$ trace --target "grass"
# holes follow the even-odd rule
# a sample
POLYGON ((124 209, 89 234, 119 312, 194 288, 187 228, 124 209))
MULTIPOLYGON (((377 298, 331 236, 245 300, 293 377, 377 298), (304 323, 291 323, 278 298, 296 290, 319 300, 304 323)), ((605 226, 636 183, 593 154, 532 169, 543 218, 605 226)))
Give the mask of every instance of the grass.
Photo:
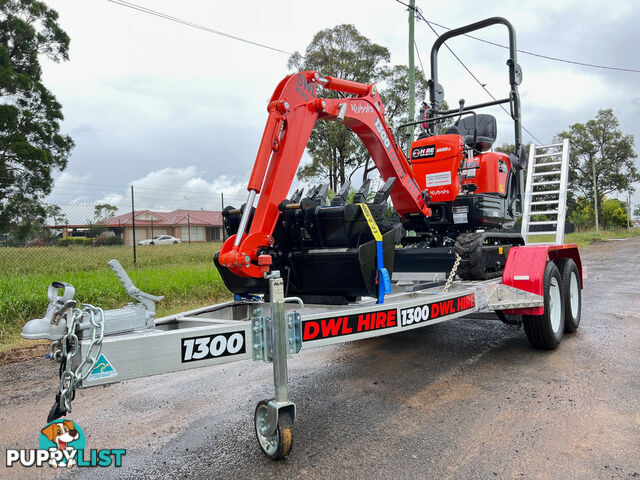
MULTIPOLYGON (((196 244, 164 245, 138 247, 137 264, 133 264, 131 247, 122 246, 102 247, 80 247, 0 248, 0 353, 9 349, 27 345, 19 336, 20 330, 26 321, 43 316, 48 302, 46 292, 51 281, 58 280, 73 284, 76 290, 76 299, 80 302, 91 303, 106 309, 119 307, 131 300, 105 262, 113 258, 118 259, 128 272, 134 283, 143 290, 156 295, 164 295, 165 299, 159 303, 157 315, 161 316, 218 302, 230 298, 212 261, 213 254, 220 248, 220 244, 200 243, 196 244)), ((580 246, 588 245, 595 237, 595 231, 570 233, 565 236, 565 243, 576 243, 580 246)), ((629 230, 603 230, 600 235, 601 239, 622 238, 640 235, 640 229, 629 230)), ((555 241, 552 237, 534 237, 536 241, 555 241)))
POLYGON ((136 285, 144 291, 166 297, 158 305, 157 315, 162 316, 228 299, 230 295, 224 286, 212 260, 214 254, 220 248, 220 244, 206 243, 139 247, 136 267, 133 263, 131 247, 122 246, 104 247, 82 247, 0 248, 0 352, 18 346, 25 346, 18 336, 25 321, 43 316, 48 302, 46 294, 48 285, 55 279, 73 284, 76 290, 76 298, 79 302, 90 303, 105 308, 116 308, 131 300, 106 264, 109 259, 116 258, 121 262, 136 285))
MULTIPOLYGON (((565 243, 575 243, 580 247, 586 246, 599 239, 605 241, 612 239, 627 238, 638 236, 640 236, 640 228, 636 228, 629 230, 625 229, 605 230, 600 230, 600 234, 597 238, 594 230, 585 231, 570 233, 565 235, 565 243)), ((543 236, 533 236, 529 238, 530 241, 535 242, 555 242, 555 236, 549 235, 543 236)))

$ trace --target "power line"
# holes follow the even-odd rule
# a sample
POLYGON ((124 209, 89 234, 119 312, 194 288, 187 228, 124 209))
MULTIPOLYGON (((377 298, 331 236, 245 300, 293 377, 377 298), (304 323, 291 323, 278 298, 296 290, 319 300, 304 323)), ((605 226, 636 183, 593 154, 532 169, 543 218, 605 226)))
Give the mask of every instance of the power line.
POLYGON ((250 40, 230 34, 208 27, 201 25, 150 9, 134 3, 123 0, 107 0, 108 2, 135 10, 187 26, 218 35, 235 40, 281 53, 291 56, 293 53, 268 45, 250 40))
MULTIPOLYGON (((621 67, 616 67, 594 64, 550 56, 524 50, 517 49, 518 52, 524 54, 548 60, 582 66, 601 69, 636 73, 640 73, 640 69, 636 69, 621 67)), ((496 43, 482 38, 467 34, 463 35, 476 40, 488 44, 505 49, 509 49, 508 46, 496 43)), ((451 28, 443 26, 434 22, 426 22, 447 30, 451 30, 451 28)))
MULTIPOLYGON (((583 62, 541 54, 525 50, 517 49, 519 53, 553 61, 594 68, 635 73, 640 73, 640 69, 636 69, 623 67, 608 66, 583 62)), ((462 35, 481 42, 505 49, 509 49, 509 46, 504 45, 468 34, 462 35)), ((425 22, 431 26, 435 26, 447 30, 452 30, 451 28, 425 19, 417 7, 413 9, 422 17, 425 22)), ((410 5, 405 3, 400 0, 395 1, 408 8, 412 8, 410 5)))
MULTIPOLYGON (((450 46, 445 43, 444 45, 462 66, 478 84, 494 101, 498 99, 487 89, 485 84, 479 80, 477 76, 471 71, 456 53, 452 50, 450 46)), ((425 21, 434 34, 438 37, 440 36, 430 23, 426 19, 418 8, 415 8, 415 11, 420 18, 425 21)), ((543 143, 530 131, 526 128, 522 122, 521 123, 522 129, 534 140, 539 144, 543 143)), ((507 115, 512 116, 503 105, 498 105, 507 115)), ((395 1, 406 6, 411 7, 399 0, 395 1)))

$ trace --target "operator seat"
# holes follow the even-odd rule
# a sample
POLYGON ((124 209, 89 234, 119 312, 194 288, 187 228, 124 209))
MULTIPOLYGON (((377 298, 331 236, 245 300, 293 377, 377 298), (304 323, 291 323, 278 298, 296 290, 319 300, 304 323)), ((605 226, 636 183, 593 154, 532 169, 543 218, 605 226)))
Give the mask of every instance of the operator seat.
POLYGON ((468 116, 461 119, 456 125, 457 133, 463 137, 466 145, 471 148, 475 148, 478 152, 485 152, 489 150, 495 141, 497 136, 497 123, 494 116, 487 114, 477 114, 477 138, 475 147, 473 143, 474 137, 474 116, 468 116))

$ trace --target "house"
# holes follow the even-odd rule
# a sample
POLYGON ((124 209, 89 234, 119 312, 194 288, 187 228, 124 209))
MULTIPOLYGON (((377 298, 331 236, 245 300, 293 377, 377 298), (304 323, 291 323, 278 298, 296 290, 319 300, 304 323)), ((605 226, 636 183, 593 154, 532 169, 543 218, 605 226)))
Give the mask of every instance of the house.
POLYGON ((135 241, 149 239, 159 235, 171 235, 186 243, 223 241, 223 226, 222 213, 218 211, 192 210, 181 209, 168 212, 163 212, 147 210, 135 211, 133 215, 129 213, 106 219, 103 225, 122 238, 126 245, 133 245, 133 224, 135 219, 135 241))

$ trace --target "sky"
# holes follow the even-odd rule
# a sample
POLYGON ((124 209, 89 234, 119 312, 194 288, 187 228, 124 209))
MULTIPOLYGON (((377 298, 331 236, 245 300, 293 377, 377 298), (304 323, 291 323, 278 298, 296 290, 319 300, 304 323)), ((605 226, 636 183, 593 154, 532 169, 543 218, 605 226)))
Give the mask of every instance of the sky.
MULTIPOLYGON (((225 194, 225 204, 241 204, 246 196, 246 186, 267 116, 266 105, 277 83, 289 73, 287 66, 288 55, 165 20, 104 0, 81 1, 45 0, 60 15, 59 23, 71 38, 70 61, 58 64, 42 59, 44 82, 63 105, 63 131, 72 136, 76 144, 65 171, 58 172, 49 203, 127 202, 131 183, 140 201, 156 204, 164 202, 174 208, 220 208, 220 192, 225 194)), ((597 0, 514 0, 434 2, 416 1, 426 19, 453 28, 492 16, 504 16, 515 26, 519 49, 594 64, 640 69, 640 2, 628 0, 605 1, 597 0)), ((230 2, 195 0, 134 0, 136 4, 216 30, 291 52, 303 52, 317 31, 344 23, 352 24, 371 41, 389 48, 392 65, 408 63, 408 16, 406 8, 393 0, 367 0, 308 2, 282 0, 230 2)), ((640 137, 640 94, 637 89, 640 74, 571 65, 518 54, 523 73, 521 92, 523 125, 543 143, 551 143, 554 135, 577 122, 587 122, 602 108, 613 108, 624 132, 640 137)), ((508 93, 506 50, 466 38, 455 38, 448 44, 495 96, 503 99, 508 93)), ((439 75, 449 105, 456 105, 462 97, 468 104, 490 100, 487 95, 445 49, 440 50, 439 75)), ((416 43, 425 71, 429 71, 429 52, 435 36, 423 21, 416 24, 416 43)), ((492 112, 498 120, 498 144, 513 141, 512 122, 497 106, 492 112)), ((478 33, 484 39, 507 44, 505 27, 496 26, 478 33)), ((640 193, 636 193, 633 203, 640 203, 640 193)), ((526 143, 534 140, 524 132, 526 143)))

